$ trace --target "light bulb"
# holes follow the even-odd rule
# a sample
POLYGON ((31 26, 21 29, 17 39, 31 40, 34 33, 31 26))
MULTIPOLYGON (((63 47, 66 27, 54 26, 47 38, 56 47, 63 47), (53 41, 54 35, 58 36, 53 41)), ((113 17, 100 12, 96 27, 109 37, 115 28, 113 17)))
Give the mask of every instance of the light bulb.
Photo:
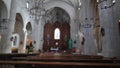
POLYGON ((117 1, 115 0, 111 1, 114 3, 117 1))
POLYGON ((99 0, 96 1, 99 2, 99 0))
POLYGON ((27 8, 29 8, 29 4, 28 0, 26 4, 27 8))

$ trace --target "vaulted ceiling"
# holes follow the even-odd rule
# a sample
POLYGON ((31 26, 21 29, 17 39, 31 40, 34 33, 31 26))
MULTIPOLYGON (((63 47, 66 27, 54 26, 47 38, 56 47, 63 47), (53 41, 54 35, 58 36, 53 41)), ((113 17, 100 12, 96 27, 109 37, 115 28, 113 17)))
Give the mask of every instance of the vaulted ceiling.
MULTIPOLYGON (((59 0, 58 1, 62 1, 65 2, 74 7, 77 7, 79 2, 79 0, 59 0)), ((45 0, 46 2, 51 1, 57 1, 57 0, 45 0)))

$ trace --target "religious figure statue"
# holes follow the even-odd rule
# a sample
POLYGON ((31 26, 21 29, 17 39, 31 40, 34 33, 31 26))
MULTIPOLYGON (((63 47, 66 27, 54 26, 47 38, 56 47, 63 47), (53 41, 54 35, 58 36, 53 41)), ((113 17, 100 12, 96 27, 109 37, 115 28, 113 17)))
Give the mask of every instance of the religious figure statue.
POLYGON ((28 49, 29 54, 31 52, 33 52, 34 47, 31 41, 29 48, 28 49))
POLYGON ((68 49, 70 49, 71 51, 73 44, 73 42, 71 38, 68 40, 68 49))
POLYGON ((85 40, 84 36, 82 32, 77 33, 79 34, 80 41, 81 45, 81 53, 84 53, 84 46, 85 40))
POLYGON ((79 36, 80 40, 82 46, 84 46, 85 39, 83 33, 81 32, 79 32, 79 36))

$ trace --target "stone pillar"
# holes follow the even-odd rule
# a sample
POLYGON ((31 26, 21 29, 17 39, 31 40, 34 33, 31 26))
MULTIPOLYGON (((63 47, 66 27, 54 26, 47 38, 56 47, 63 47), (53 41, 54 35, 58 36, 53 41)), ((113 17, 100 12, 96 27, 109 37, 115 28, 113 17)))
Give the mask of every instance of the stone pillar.
POLYGON ((85 38, 85 42, 84 47, 85 48, 84 51, 85 53, 83 54, 92 55, 96 55, 97 54, 97 50, 95 49, 97 49, 94 42, 94 36, 93 32, 94 34, 93 29, 94 19, 93 8, 93 7, 91 3, 91 0, 81 0, 82 5, 81 6, 81 14, 80 12, 81 16, 81 30, 83 33, 85 38))
POLYGON ((10 39, 12 35, 13 29, 14 31, 14 26, 16 13, 16 0, 12 0, 11 3, 10 13, 8 25, 8 31, 6 37, 7 35, 7 41, 5 41, 6 45, 5 49, 2 50, 4 50, 3 53, 11 53, 11 49, 12 45, 10 39), (7 42, 7 43, 6 44, 6 42, 7 42))
POLYGON ((35 34, 33 34, 34 36, 34 41, 36 41, 36 44, 34 44, 35 48, 35 50, 38 50, 40 46, 40 31, 41 33, 40 28, 41 28, 40 23, 41 25, 40 21, 36 21, 34 26, 34 30, 31 32, 35 34), (37 22, 39 23, 36 23, 37 22))
POLYGON ((44 24, 45 20, 44 22, 44 18, 43 20, 42 17, 39 19, 40 20, 35 22, 39 22, 34 24, 33 32, 32 30, 34 40, 32 40, 37 42, 34 44, 35 48, 35 50, 40 50, 38 49, 42 50, 43 48, 43 40, 44 42, 43 38, 44 24))
POLYGON ((26 28, 23 29, 24 33, 24 36, 23 47, 21 52, 24 53, 26 52, 26 46, 27 34, 28 36, 26 28))
POLYGON ((45 19, 42 19, 40 25, 40 29, 39 27, 40 31, 39 29, 40 35, 39 33, 40 38, 38 39, 40 39, 40 43, 39 48, 41 50, 43 50, 43 44, 44 40, 43 39, 44 35, 44 31, 45 19))
MULTIPOLYGON (((75 30, 76 32, 75 28, 76 30, 75 25, 76 24, 74 20, 76 19, 71 19, 70 24, 70 32, 72 40, 74 41, 76 37, 76 33, 75 30)), ((73 46, 74 46, 74 45, 73 44, 73 46)))
POLYGON ((112 0, 108 0, 108 1, 103 2, 99 4, 99 10, 100 20, 100 24, 101 28, 104 28, 105 32, 105 36, 103 36, 101 37, 102 49, 103 49, 102 52, 104 56, 118 56, 120 54, 119 50, 120 48, 119 43, 120 45, 119 40, 120 42, 120 37, 118 31, 118 24, 116 24, 120 18, 120 13, 118 9, 120 5, 120 2, 120 1, 119 0, 115 0, 118 1, 119 1, 119 2, 116 2, 115 5, 112 6, 108 8, 105 8, 105 5, 108 6, 112 5, 112 0), (119 15, 119 19, 117 19, 118 17, 119 15))

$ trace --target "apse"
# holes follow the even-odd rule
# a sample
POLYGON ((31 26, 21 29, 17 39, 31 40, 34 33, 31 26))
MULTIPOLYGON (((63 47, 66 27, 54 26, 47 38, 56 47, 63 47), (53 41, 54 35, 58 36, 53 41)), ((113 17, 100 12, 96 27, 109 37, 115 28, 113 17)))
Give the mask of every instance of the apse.
POLYGON ((61 8, 57 7, 53 7, 55 8, 51 8, 51 9, 47 11, 45 17, 46 15, 46 21, 44 27, 44 38, 43 49, 45 52, 48 51, 50 52, 56 50, 60 52, 68 49, 68 44, 67 46, 68 41, 70 38, 70 22, 69 24, 70 20, 70 17, 66 11, 61 8))

